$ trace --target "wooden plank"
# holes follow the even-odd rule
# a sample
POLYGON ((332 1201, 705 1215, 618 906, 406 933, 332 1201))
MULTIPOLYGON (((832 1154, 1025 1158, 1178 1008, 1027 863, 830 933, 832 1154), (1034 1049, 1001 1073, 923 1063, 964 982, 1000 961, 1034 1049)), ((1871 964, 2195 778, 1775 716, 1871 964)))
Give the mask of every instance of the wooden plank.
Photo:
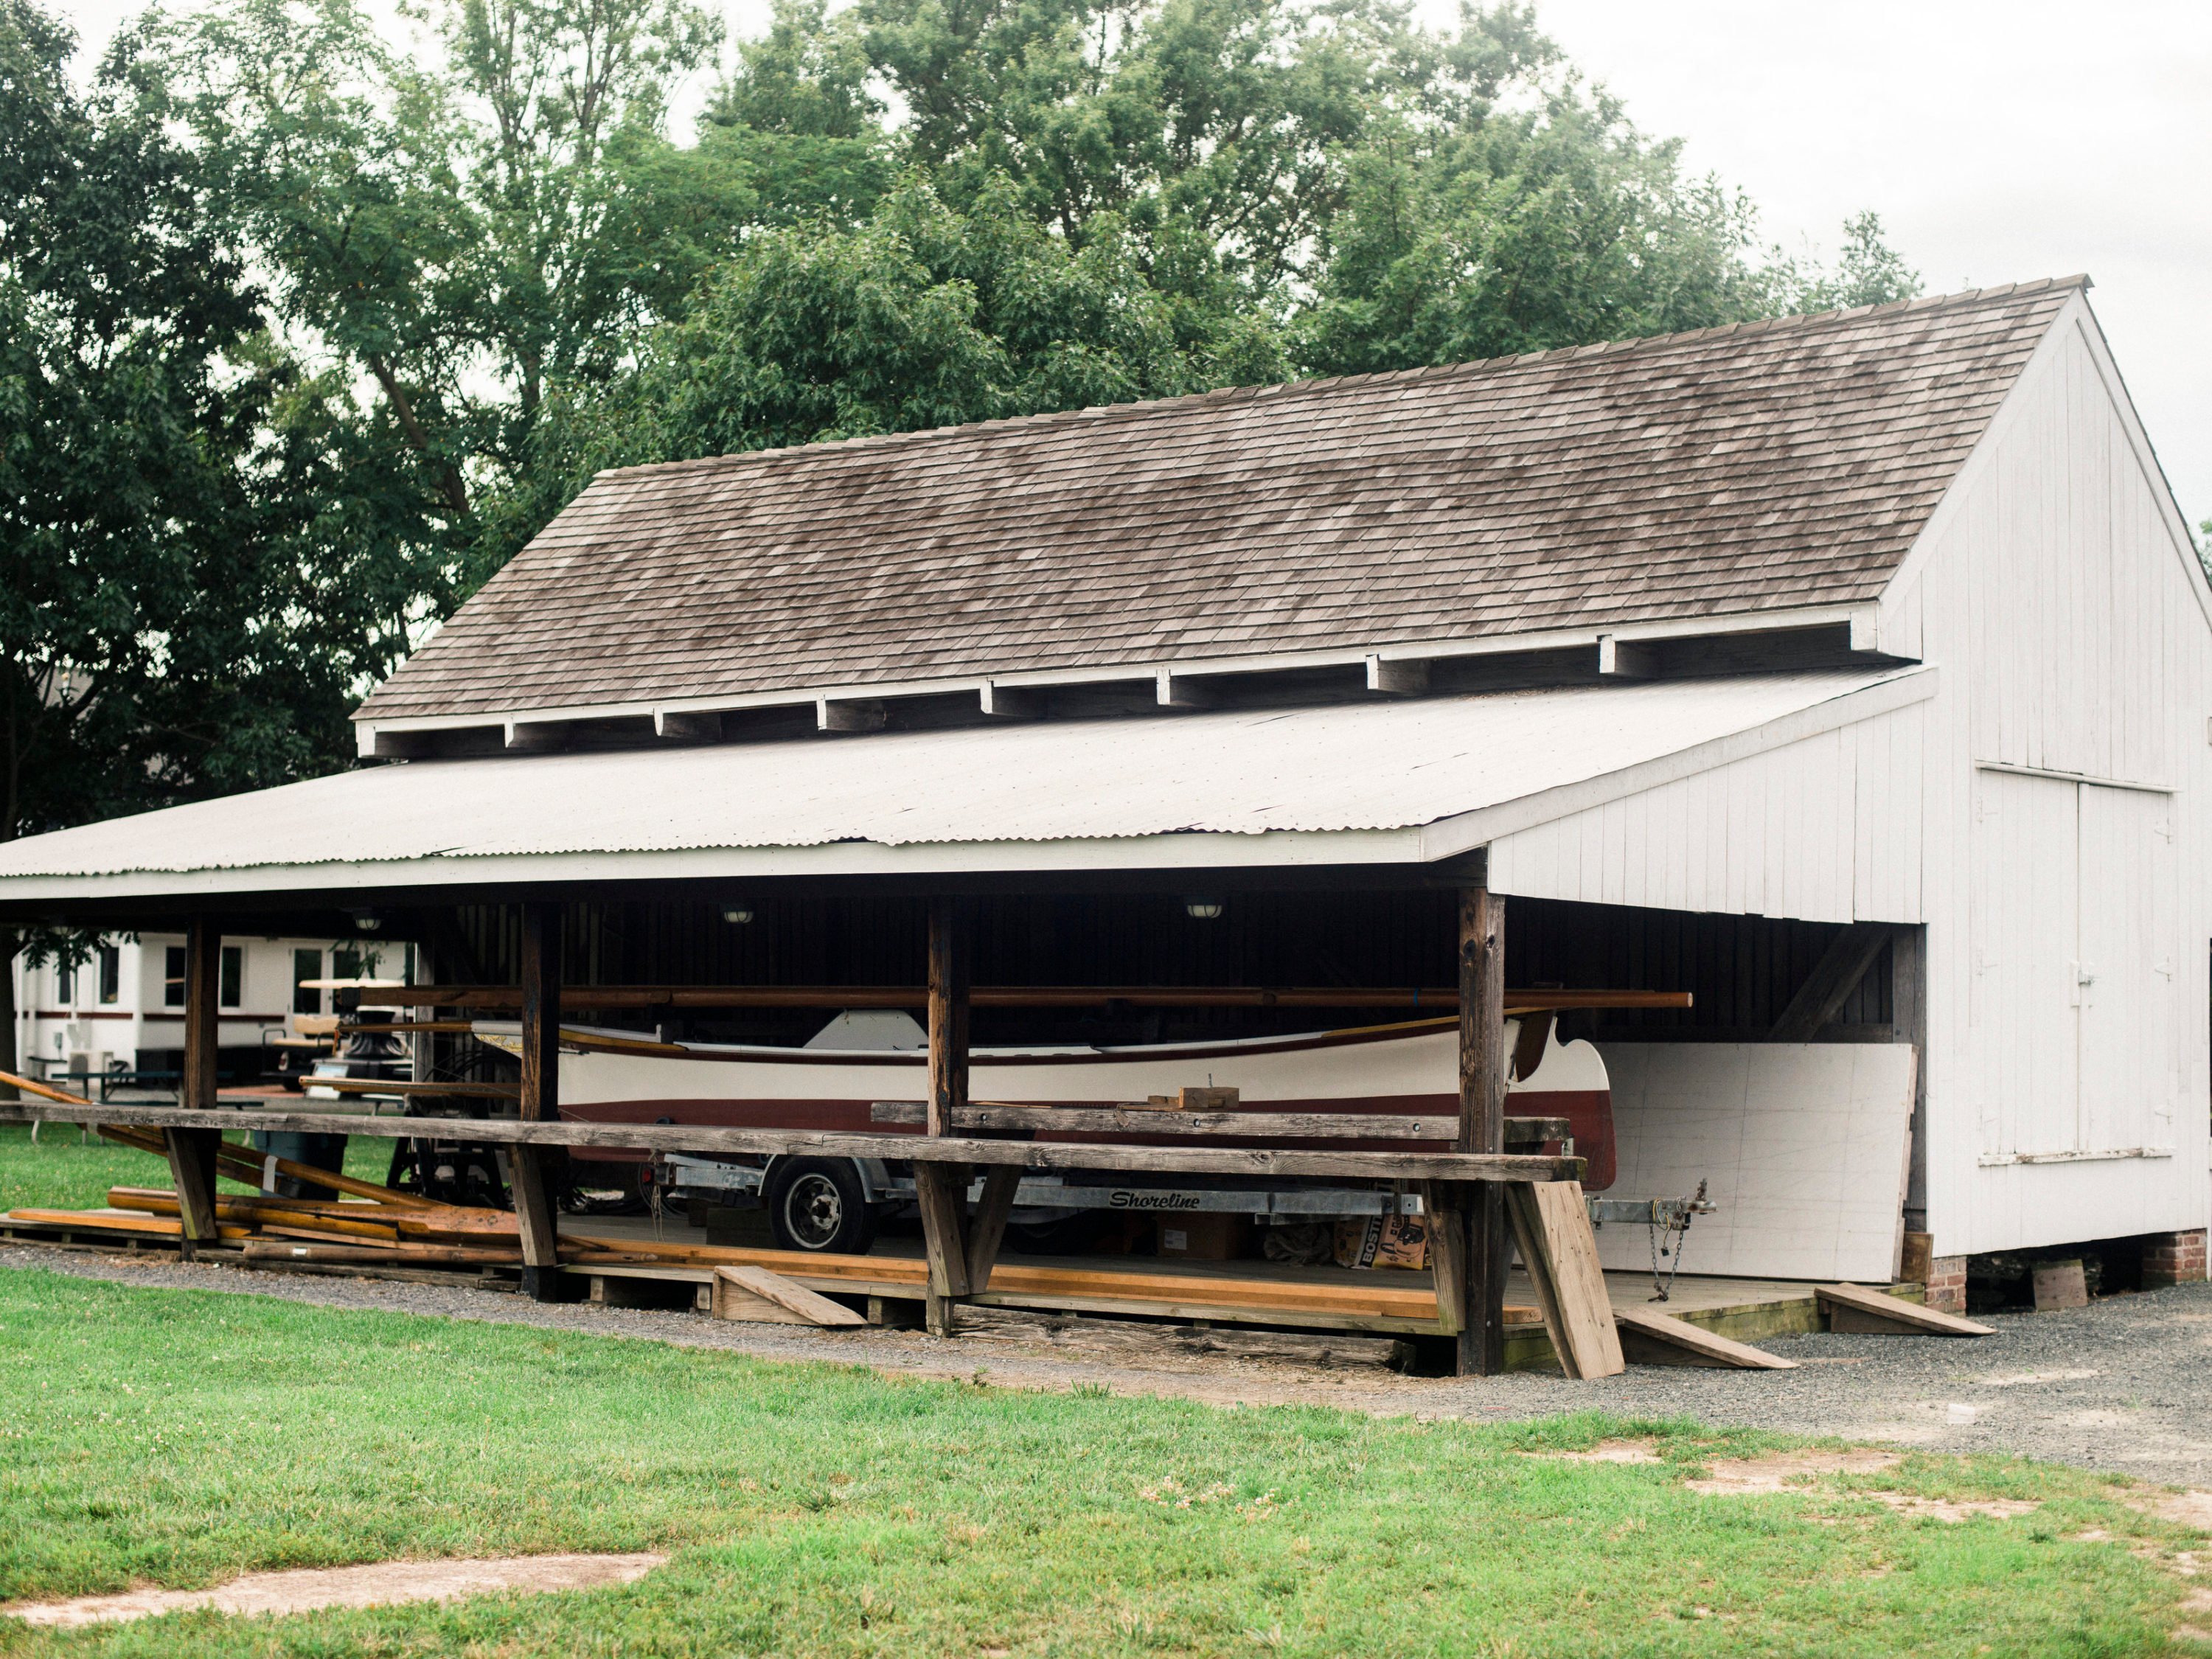
MULTIPOLYGON (((441 1233, 515 1235, 517 1224, 510 1212, 454 1206, 401 1208, 341 1201, 291 1199, 258 1193, 246 1196, 218 1193, 216 1203, 220 1218, 243 1219, 264 1216, 335 1225, 342 1230, 357 1226, 370 1228, 373 1236, 388 1236, 394 1232, 426 1236, 441 1233)), ((108 1201, 114 1207, 172 1214, 178 1212, 178 1197, 173 1190, 118 1187, 109 1189, 108 1201)))
MULTIPOLYGON (((1001 1261, 994 1267, 994 1289, 1032 1295, 1109 1293, 1135 1301, 1186 1301, 1261 1308, 1374 1313, 1418 1318, 1434 1331, 1434 1296, 1419 1274, 1381 1272, 1361 1276, 1357 1282, 1236 1277, 1216 1273, 1001 1261)), ((763 1265, 803 1283, 839 1290, 866 1286, 871 1293, 915 1297, 926 1288, 929 1268, 924 1258, 880 1255, 860 1256, 599 1237, 570 1233, 564 1240, 566 1259, 582 1266, 623 1261, 704 1267, 750 1264, 763 1265)))
MULTIPOLYGON (((396 1242, 397 1229, 385 1223, 334 1214, 311 1206, 296 1206, 285 1200, 267 1203, 217 1194, 213 1201, 216 1220, 315 1229, 331 1235, 396 1242)), ((152 1214, 182 1215, 182 1204, 177 1193, 112 1188, 107 1196, 110 1207, 152 1214)))
POLYGON ((1886 923, 1855 922, 1844 927, 1832 942, 1775 1023, 1769 1039, 1775 1042, 1810 1042, 1833 1019, 1889 941, 1893 929, 1886 923))
POLYGON ((1831 1330, 1878 1334, 1935 1334, 1965 1337, 1990 1336, 1997 1333, 1991 1328, 1967 1319, 1858 1285, 1838 1284, 1816 1286, 1815 1295, 1829 1316, 1831 1330))
POLYGON ((973 1291, 988 1288, 1014 1202, 1021 1176, 1019 1170, 1000 1165, 985 1172, 982 1194, 969 1224, 966 1245, 967 1279, 973 1291))
MULTIPOLYGON (((1140 1007, 1285 1007, 1406 1009, 1451 1016, 1459 1004, 1456 988, 1220 987, 1218 986, 970 987, 970 1006, 1043 1008, 1101 1006, 1115 1003, 1140 1007)), ((635 985, 568 987, 563 1010, 628 1008, 927 1008, 927 987, 635 985)), ((1593 988, 1570 989, 1507 989, 1504 1004, 1508 1012, 1580 1009, 1687 1009, 1693 1004, 1689 992, 1593 988)), ((519 986, 409 986, 391 1000, 404 1006, 510 1011, 520 1006, 519 986)))
POLYGON ((1562 1308, 1549 1251, 1544 1243, 1541 1223, 1528 1187, 1516 1183, 1504 1188, 1504 1198, 1512 1233, 1554 1352, 1566 1377, 1579 1381, 1583 1376, 1580 1352, 1562 1308))
POLYGON ((1539 1232, 1538 1245, 1547 1252, 1549 1268, 1561 1318, 1575 1350, 1577 1375, 1588 1379, 1619 1374, 1625 1364, 1594 1235, 1579 1182, 1527 1184, 1516 1189, 1528 1194, 1539 1232))
POLYGON ((1613 1309, 1613 1313, 1626 1358, 1638 1364, 1684 1365, 1753 1370, 1795 1369, 1797 1363, 1705 1329, 1688 1321, 1643 1308, 1613 1309))
POLYGON ((521 1085, 492 1082, 454 1081, 413 1081, 397 1079, 332 1078, 310 1078, 307 1085, 313 1090, 328 1089, 341 1094, 390 1095, 400 1097, 446 1096, 459 1098, 514 1099, 521 1097, 521 1085))
MULTIPOLYGON (((726 1287, 743 1290, 811 1325, 824 1327, 862 1327, 867 1322, 863 1316, 766 1267, 757 1266, 722 1266, 715 1270, 714 1282, 718 1293, 726 1287)), ((716 1316, 726 1318, 735 1316, 717 1304, 716 1316)))
MULTIPOLYGON (((44 1227, 112 1231, 181 1238, 182 1224, 179 1219, 153 1216, 137 1212, 73 1211, 21 1206, 0 1215, 0 1221, 44 1227)), ((243 1239, 249 1236, 250 1229, 241 1226, 218 1224, 216 1237, 224 1241, 243 1239)))
POLYGON ((992 1290, 970 1299, 977 1304, 994 1307, 1129 1316, 1154 1320, 1231 1323, 1434 1337, 1437 1325, 1432 1314, 1412 1318, 1387 1314, 1304 1309, 1273 1309, 1198 1301, 1149 1301, 1055 1292, 1039 1294, 992 1290))
MULTIPOLYGON (((1504 902, 1480 882, 1461 891, 1459 936, 1459 1127, 1454 1146, 1463 1154, 1499 1155, 1504 1150, 1506 1056, 1504 1035, 1504 902)), ((1486 1187, 1470 1194, 1467 1285, 1468 1303, 1457 1336, 1457 1370, 1461 1375, 1498 1376, 1504 1370, 1504 1294, 1508 1266, 1505 1213, 1501 1193, 1486 1187)))
MULTIPOLYGON (((525 1121, 501 1117, 463 1121, 471 1139, 498 1145, 573 1146, 677 1152, 715 1152, 894 1158, 1054 1170, 1077 1169, 1395 1181, 1540 1182, 1578 1178, 1581 1159, 1533 1154, 1057 1144, 985 1139, 682 1125, 525 1121)), ((457 1120, 402 1115, 368 1117, 329 1113, 230 1109, 197 1113, 177 1107, 78 1106, 33 1101, 0 1103, 0 1123, 44 1121, 235 1128, 246 1121, 256 1129, 393 1139, 451 1132, 457 1120)))
MULTIPOLYGON (((985 1131, 1032 1131, 1176 1136, 1235 1136, 1255 1139, 1337 1139, 1454 1140, 1459 1127, 1456 1116, 1357 1113, 1237 1111, 1163 1111, 1131 1103, 1108 1107, 1092 1107, 973 1103, 951 1113, 948 1133, 985 1131)), ((1568 1139, 1572 1133, 1567 1118, 1509 1117, 1505 1120, 1507 1146, 1530 1146, 1568 1139)), ((919 1125, 926 1121, 927 1102, 872 1102, 872 1121, 880 1125, 919 1125)))
MULTIPOLYGON (((258 1189, 269 1171, 312 1182, 342 1194, 368 1199, 386 1207, 413 1210, 442 1208, 429 1200, 260 1152, 251 1147, 224 1140, 217 1144, 216 1157, 222 1176, 258 1189)), ((165 1151, 160 1131, 103 1122, 97 1129, 106 1138, 161 1157, 165 1151)), ((91 1107, 93 1103, 56 1091, 46 1091, 50 1097, 91 1107)), ((9 1074, 0 1072, 0 1082, 10 1081, 9 1074)))
POLYGON ((306 1225, 282 1223, 267 1217, 258 1218, 256 1224, 263 1233, 275 1237, 305 1240, 337 1245, 359 1245, 368 1240, 374 1249, 374 1234, 358 1233, 330 1226, 306 1225))
POLYGON ((381 1247, 353 1243, 307 1244, 248 1240, 244 1249, 248 1260, 297 1260, 342 1264, 367 1265, 391 1262, 413 1266, 521 1266, 520 1250, 469 1246, 401 1243, 381 1247))

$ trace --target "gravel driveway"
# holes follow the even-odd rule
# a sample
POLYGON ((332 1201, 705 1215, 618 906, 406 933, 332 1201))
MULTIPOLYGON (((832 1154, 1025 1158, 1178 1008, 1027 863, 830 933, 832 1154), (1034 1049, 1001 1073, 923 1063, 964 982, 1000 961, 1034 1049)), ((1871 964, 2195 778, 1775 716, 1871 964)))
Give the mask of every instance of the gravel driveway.
POLYGON ((716 1322, 695 1314, 532 1304, 514 1294, 477 1288, 289 1275, 35 1248, 0 1248, 0 1268, 39 1268, 132 1285, 258 1294, 322 1305, 519 1323, 737 1351, 772 1359, 819 1359, 1022 1388, 1067 1389, 1079 1384, 1235 1404, 1313 1403, 1380 1413, 1502 1421, 1587 1408, 1638 1417, 1674 1417, 1961 1452, 2010 1452, 2181 1485, 2212 1486, 2212 1285, 2112 1298, 2072 1312, 1991 1316, 1999 1334, 1981 1340, 1815 1334, 1760 1345, 1800 1363, 1797 1370, 1752 1372, 1632 1366, 1625 1376, 1586 1384, 1529 1373, 1483 1380, 1404 1377, 1379 1364, 1386 1343, 1279 1338, 978 1310, 972 1332, 948 1342, 911 1331, 834 1331, 716 1322))

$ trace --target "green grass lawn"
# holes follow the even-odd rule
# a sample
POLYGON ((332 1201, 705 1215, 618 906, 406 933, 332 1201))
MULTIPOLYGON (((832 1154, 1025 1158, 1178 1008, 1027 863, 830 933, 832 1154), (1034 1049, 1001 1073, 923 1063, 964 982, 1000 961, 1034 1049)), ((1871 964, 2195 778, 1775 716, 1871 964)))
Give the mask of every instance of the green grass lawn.
POLYGON ((2020 1462, 1915 1457, 1892 1473, 1767 1498, 1705 1498, 1682 1484, 1698 1461, 1767 1443, 1756 1436, 1577 1418, 1527 1428, 1376 1419, 1315 1408, 1249 1409, 887 1379, 855 1368, 779 1364, 641 1341, 291 1304, 257 1297, 138 1290, 34 1271, 0 1273, 0 1598, 214 1583, 246 1570, 512 1552, 666 1549, 671 1563, 625 1589, 246 1621, 202 1613, 69 1633, 0 1623, 0 1653, 295 1655, 2118 1655, 2169 1652, 2185 1588, 2156 1558, 2202 1540, 2125 1508, 2118 1481, 2020 1462), (1856 1491, 2040 1499, 2033 1515, 1952 1524, 1893 1514, 1856 1491), (1670 1462, 1651 1467, 1562 1462, 1526 1454, 1587 1444, 1602 1434, 1650 1433, 1670 1462))
MULTIPOLYGON (((171 1182, 165 1160, 95 1136, 84 1138, 75 1125, 47 1124, 33 1144, 27 1125, 0 1126, 0 1210, 19 1207, 85 1208, 104 1206, 109 1188, 118 1184, 167 1188, 171 1182)), ((382 1182, 388 1174, 392 1140, 356 1136, 349 1140, 345 1173, 363 1180, 382 1182)), ((226 1180, 224 1192, 244 1192, 248 1189, 226 1180)), ((230 1133, 232 1140, 245 1142, 243 1130, 230 1133)))

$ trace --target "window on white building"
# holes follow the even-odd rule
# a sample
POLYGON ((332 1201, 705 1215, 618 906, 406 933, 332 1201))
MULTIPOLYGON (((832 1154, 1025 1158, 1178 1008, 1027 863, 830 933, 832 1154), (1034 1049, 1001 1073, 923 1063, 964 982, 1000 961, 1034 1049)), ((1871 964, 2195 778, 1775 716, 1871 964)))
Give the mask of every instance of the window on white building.
POLYGON ((302 982, 323 979, 323 955, 319 948, 295 948, 292 953, 295 990, 292 1010, 295 1014, 318 1015, 324 1012, 322 990, 302 982))

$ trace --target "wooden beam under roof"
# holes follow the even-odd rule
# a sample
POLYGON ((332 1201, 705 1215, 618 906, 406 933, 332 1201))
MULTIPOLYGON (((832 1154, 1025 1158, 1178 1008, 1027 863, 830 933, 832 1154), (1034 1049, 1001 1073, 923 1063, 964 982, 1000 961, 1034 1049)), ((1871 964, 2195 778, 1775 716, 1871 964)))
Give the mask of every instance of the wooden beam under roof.
MULTIPOLYGON (((1378 1008, 1449 1017, 1458 1012, 1458 991, 1449 988, 1220 987, 1191 986, 1007 987, 973 987, 967 995, 971 1007, 1085 1008, 1119 1003, 1140 1007, 1378 1008)), ((930 1000, 928 987, 834 986, 570 985, 562 988, 563 1006, 583 1008, 927 1008, 930 1000)), ((1504 991, 1503 1009, 1507 1014, 1566 1010, 1687 1010, 1694 1005, 1690 992, 1595 988, 1530 988, 1504 991)), ((395 988, 388 1000, 394 1006, 501 1009, 519 1006, 520 993, 515 987, 449 985, 395 988)))
POLYGON ((1095 688, 1170 678, 1176 695, 1196 696, 1190 677, 1236 680, 1340 667, 1365 671, 1369 663, 1431 665, 1469 659, 1528 657, 1597 647, 1603 637, 1626 647, 1646 641, 1730 639, 1760 635, 1821 647, 1832 639, 1856 656, 1875 655, 1875 604, 1821 605, 1725 615, 1653 619, 1607 629, 1583 626, 1506 634, 1388 642, 1388 655, 1375 643, 1192 659, 1169 665, 1129 660, 1055 670, 1018 671, 981 678, 929 678, 855 688, 808 685, 693 700, 680 707, 649 701, 465 714, 369 715, 355 720, 358 752, 363 759, 414 758, 437 752, 441 738, 504 730, 511 723, 557 725, 682 714, 737 714, 754 710, 818 708, 822 702, 860 698, 882 703, 909 698, 981 693, 985 713, 1013 714, 1015 696, 1054 689, 1095 688))

